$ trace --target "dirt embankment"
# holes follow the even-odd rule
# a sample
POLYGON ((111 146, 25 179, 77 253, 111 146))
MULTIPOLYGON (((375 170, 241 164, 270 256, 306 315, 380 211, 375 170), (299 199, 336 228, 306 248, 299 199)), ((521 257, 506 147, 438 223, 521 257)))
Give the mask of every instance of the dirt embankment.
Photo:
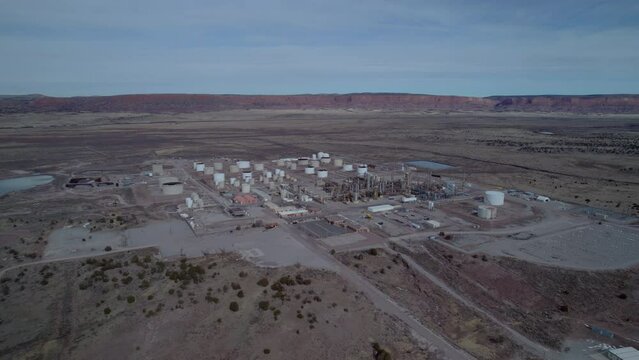
POLYGON ((353 94, 276 95, 221 95, 199 94, 141 94, 106 96, 72 97, 52 97, 36 95, 20 96, 6 96, 0 98, 0 113, 46 112, 195 112, 240 109, 357 109, 411 111, 420 110, 463 111, 475 110, 484 111, 522 111, 545 112, 602 113, 639 113, 639 95, 546 96, 518 96, 475 97, 385 93, 357 93, 353 94))
POLYGON ((578 271, 538 265, 514 259, 481 255, 469 255, 457 252, 432 242, 415 242, 410 245, 414 253, 398 245, 396 249, 412 257, 422 266, 444 280, 455 289, 531 338, 558 349, 567 337, 583 331, 585 323, 609 329, 617 334, 621 342, 623 337, 638 338, 639 332, 639 274, 636 270, 616 271, 578 271))

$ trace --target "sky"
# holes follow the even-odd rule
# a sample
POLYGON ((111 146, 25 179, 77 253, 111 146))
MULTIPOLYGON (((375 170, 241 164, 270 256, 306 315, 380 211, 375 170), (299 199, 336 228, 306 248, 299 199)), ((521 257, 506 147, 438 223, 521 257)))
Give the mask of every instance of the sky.
POLYGON ((0 0, 0 94, 43 94, 53 96, 77 96, 145 93, 288 94, 317 93, 391 92, 475 96, 541 94, 588 94, 639 93, 639 0, 441 0, 332 0, 310 1, 228 0, 134 0, 0 0))

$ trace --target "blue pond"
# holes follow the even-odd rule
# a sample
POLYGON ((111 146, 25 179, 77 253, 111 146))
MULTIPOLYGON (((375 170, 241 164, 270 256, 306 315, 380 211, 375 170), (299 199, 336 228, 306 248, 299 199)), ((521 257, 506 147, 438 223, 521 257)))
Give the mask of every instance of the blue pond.
POLYGON ((436 170, 442 170, 446 169, 453 168, 452 166, 445 164, 430 161, 422 160, 418 160, 414 161, 410 161, 406 163, 410 166, 413 166, 421 169, 436 170))
POLYGON ((39 185, 44 185, 50 183, 54 178, 49 175, 34 175, 36 176, 31 176, 15 178, 0 180, 0 196, 4 195, 11 192, 25 190, 32 188, 39 185))

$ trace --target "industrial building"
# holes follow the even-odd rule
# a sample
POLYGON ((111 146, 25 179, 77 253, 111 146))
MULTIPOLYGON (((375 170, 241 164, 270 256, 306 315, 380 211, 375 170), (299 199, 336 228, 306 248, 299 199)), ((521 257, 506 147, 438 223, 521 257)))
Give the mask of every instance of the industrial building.
POLYGON ((367 210, 372 213, 385 212, 394 210, 396 208, 392 205, 386 204, 382 205, 380 205, 372 206, 368 207, 367 210))
POLYGON ((605 354, 606 357, 611 360, 639 360, 639 351, 632 347, 622 347, 624 348, 611 349, 606 351, 605 354))
POLYGON ((250 194, 237 194, 233 197, 233 201, 238 204, 243 205, 252 205, 257 204, 257 199, 254 195, 250 194))

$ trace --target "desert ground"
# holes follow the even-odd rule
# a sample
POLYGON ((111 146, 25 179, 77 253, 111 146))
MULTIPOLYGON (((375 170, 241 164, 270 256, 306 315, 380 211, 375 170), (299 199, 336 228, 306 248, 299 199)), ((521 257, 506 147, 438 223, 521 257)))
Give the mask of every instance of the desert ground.
MULTIPOLYGON (((639 325, 639 116, 626 114, 595 114, 446 111, 319 110, 239 110, 195 113, 25 113, 0 115, 0 180, 39 174, 53 176, 50 183, 0 196, 0 358, 49 359, 73 358, 356 359, 581 359, 596 345, 638 347, 639 325), (304 157, 318 151, 368 165, 372 172, 398 168, 408 161, 425 160, 452 166, 443 170, 411 170, 418 179, 456 178, 462 182, 463 194, 435 200, 434 209, 426 209, 426 200, 407 205, 389 196, 355 202, 313 201, 305 205, 311 214, 295 219, 280 218, 262 202, 241 207, 247 214, 238 219, 227 214, 232 202, 190 167, 193 162, 214 159, 243 159, 272 165, 276 159, 304 157), (473 211, 485 189, 501 190, 508 195, 495 220, 480 220, 473 211), (184 183, 184 195, 163 195, 155 176, 144 175, 157 163, 184 183), (100 176, 125 185, 85 189, 67 187, 70 178, 100 176), (183 199, 193 192, 200 194, 206 206, 186 210, 183 199), (336 215, 367 230, 352 230, 330 223, 336 215), (394 203, 395 210, 385 213, 367 213, 368 206, 394 203), (520 197, 528 191, 552 199, 545 203, 520 197), (425 229, 421 224, 435 218, 442 228, 425 229), (586 325, 615 333, 612 339, 592 331, 586 325)), ((286 170, 310 188, 322 190, 299 170, 286 170)), ((346 176, 331 167, 329 177, 345 182, 346 176)), ((281 203, 286 196, 256 185, 281 203)))

